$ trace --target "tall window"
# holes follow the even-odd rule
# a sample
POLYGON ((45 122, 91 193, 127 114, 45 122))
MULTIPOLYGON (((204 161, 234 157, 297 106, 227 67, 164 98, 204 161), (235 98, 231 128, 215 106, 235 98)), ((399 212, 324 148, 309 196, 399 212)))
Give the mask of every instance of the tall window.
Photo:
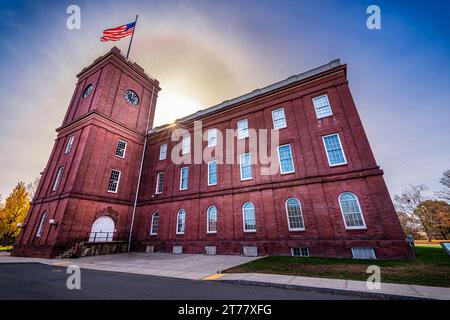
POLYGON ((119 140, 117 145, 116 152, 116 156, 120 157, 121 158, 125 158, 125 155, 127 144, 128 143, 122 140, 119 140))
POLYGON ((244 119, 237 122, 238 139, 244 139, 248 137, 249 137, 248 126, 248 120, 246 119, 244 119))
POLYGON ((280 108, 273 111, 272 110, 273 125, 275 130, 280 129, 287 127, 287 125, 285 115, 284 108, 280 108))
POLYGON ((217 145, 217 129, 214 128, 207 131, 208 139, 208 147, 213 147, 217 145))
POLYGON ((313 98, 313 102, 317 118, 318 119, 333 115, 332 114, 332 111, 327 95, 323 95, 318 97, 313 98))
POLYGON ((207 213, 207 233, 216 233, 217 231, 217 208, 214 206, 212 206, 208 208, 207 213))
POLYGON ((45 226, 45 224, 47 217, 48 214, 47 211, 44 211, 42 215, 41 219, 36 235, 36 237, 41 237, 43 233, 45 226))
POLYGON ((163 191, 164 173, 165 172, 160 172, 157 174, 156 183, 156 188, 155 193, 158 194, 162 193, 163 191))
POLYGON ((165 143, 166 144, 162 144, 160 147, 159 160, 165 160, 167 156, 167 144, 165 143))
POLYGON ((184 167, 180 169, 180 190, 186 190, 188 187, 189 169, 189 167, 184 167))
POLYGON ((278 154, 279 158, 280 170, 281 174, 290 173, 291 173, 295 172, 292 155, 291 148, 290 144, 286 144, 288 145, 278 146, 278 154))
POLYGON ((190 153, 191 141, 191 139, 189 135, 185 136, 184 136, 182 140, 182 154, 185 154, 190 153))
POLYGON ((251 155, 250 153, 240 154, 240 172, 241 180, 245 180, 252 179, 251 157, 251 155))
POLYGON ((66 154, 70 153, 74 140, 74 136, 70 136, 67 143, 65 150, 64 154, 65 153, 66 154))
POLYGON ((58 169, 56 177, 54 181, 54 183, 52 187, 52 191, 56 191, 58 187, 61 180, 64 168, 64 166, 60 166, 58 169))
POLYGON ((301 205, 299 200, 295 198, 289 198, 286 202, 285 204, 288 223, 288 228, 291 232, 292 231, 304 230, 304 223, 301 209, 301 205))
POLYGON ((178 212, 177 217, 177 229, 176 233, 179 234, 184 234, 185 228, 185 211, 184 209, 180 209, 178 212))
POLYGON ((159 213, 155 212, 152 216, 151 225, 150 235, 157 235, 158 230, 159 218, 159 213))
POLYGON ((246 202, 243 206, 243 214, 244 232, 255 232, 256 230, 256 225, 255 210, 254 205, 250 202, 246 202))
POLYGON ((107 191, 113 193, 117 193, 118 188, 121 174, 122 173, 118 170, 112 170, 110 178, 108 185, 107 191))
POLYGON ((347 163, 345 155, 343 151, 340 139, 338 133, 329 135, 323 137, 324 144, 328 160, 330 166, 334 166, 338 165, 345 164, 347 163))
POLYGON ((217 160, 213 160, 208 163, 208 185, 216 185, 217 183, 217 160))
POLYGON ((365 223, 359 202, 357 198, 354 194, 349 192, 344 192, 339 197, 339 202, 344 221, 345 225, 347 229, 365 229, 366 227, 365 223))

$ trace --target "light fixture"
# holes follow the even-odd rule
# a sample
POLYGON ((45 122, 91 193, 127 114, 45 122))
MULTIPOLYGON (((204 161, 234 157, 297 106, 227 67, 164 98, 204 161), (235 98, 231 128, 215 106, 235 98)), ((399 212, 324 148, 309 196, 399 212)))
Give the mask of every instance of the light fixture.
POLYGON ((50 219, 49 222, 50 225, 55 225, 56 223, 57 222, 53 219, 50 219))

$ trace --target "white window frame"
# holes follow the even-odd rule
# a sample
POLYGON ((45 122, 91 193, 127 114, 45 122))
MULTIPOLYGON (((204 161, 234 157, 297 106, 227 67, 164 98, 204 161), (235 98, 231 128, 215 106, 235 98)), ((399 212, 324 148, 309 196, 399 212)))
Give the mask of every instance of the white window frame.
POLYGON ((185 166, 187 167, 184 167, 180 168, 180 181, 179 190, 186 190, 188 189, 189 181, 189 167, 185 166), (183 172, 186 171, 187 173, 186 182, 186 186, 184 189, 182 184, 183 180, 183 172))
POLYGON ((295 247, 291 248, 291 256, 296 257, 310 257, 310 252, 309 247, 296 247, 294 248, 295 247), (302 253, 299 255, 295 255, 294 253, 295 249, 300 249, 300 251, 301 253, 302 249, 306 249, 307 254, 305 255, 302 254, 302 253))
POLYGON ((352 247, 351 249, 352 253, 352 257, 353 259, 368 260, 376 260, 377 258, 375 253, 374 248, 370 247, 352 247), (359 258, 354 256, 356 256, 355 253, 357 250, 370 250, 371 254, 370 253, 371 257, 367 258, 359 258))
POLYGON ((217 160, 211 160, 213 161, 209 161, 207 165, 208 169, 208 174, 207 185, 209 186, 213 186, 218 184, 218 171, 217 160), (211 163, 215 163, 216 171, 216 181, 215 183, 211 183, 210 180, 210 164, 213 164, 211 163))
POLYGON ((127 142, 121 139, 119 139, 117 143, 115 155, 116 155, 116 157, 124 159, 126 154, 127 144, 127 142), (123 149, 123 154, 122 156, 118 154, 119 145, 121 142, 125 144, 124 148, 123 149))
POLYGON ((254 179, 253 178, 252 168, 251 153, 244 153, 240 155, 240 164, 239 162, 240 168, 240 180, 243 181, 254 179), (244 178, 243 179, 243 174, 242 157, 248 155, 249 155, 250 167, 250 177, 244 178))
POLYGON ((154 212, 152 215, 151 222, 150 235, 157 235, 159 226, 159 222, 160 214, 158 212, 154 212), (153 232, 154 222, 154 218, 155 220, 156 215, 158 215, 158 223, 156 227, 156 232, 153 232))
POLYGON ((63 165, 58 167, 56 176, 53 184, 52 189, 51 191, 53 192, 57 191, 57 190, 62 179, 62 176, 64 171, 64 167, 63 165))
POLYGON ((45 227, 45 223, 48 215, 48 211, 46 209, 42 214, 40 222, 38 229, 36 233, 36 237, 39 238, 41 237, 44 231, 45 227))
POLYGON ((344 223, 345 228, 348 230, 363 230, 367 229, 366 223, 364 218, 364 214, 360 205, 358 197, 353 193, 348 191, 344 191, 346 192, 343 192, 339 195, 338 200, 342 218, 344 223), (363 225, 361 226, 347 226, 341 202, 341 196, 347 193, 352 194, 355 198, 361 214, 361 219, 363 223, 363 225))
POLYGON ((121 171, 116 169, 112 169, 111 172, 108 182, 107 192, 112 193, 117 193, 118 191, 119 186, 121 177, 121 171), (118 172, 118 176, 115 190, 109 190, 109 186, 111 181, 111 177, 113 172, 114 171, 118 172))
POLYGON ((218 133, 216 128, 212 128, 214 129, 209 129, 207 132, 207 147, 213 147, 217 146, 217 139, 218 133))
POLYGON ((190 135, 184 135, 182 139, 182 155, 187 154, 189 154, 191 151, 191 139, 190 135))
POLYGON ((253 233, 257 232, 257 226, 256 215, 256 211, 255 207, 253 203, 249 201, 248 201, 244 203, 242 207, 242 211, 243 227, 243 231, 246 233, 253 233), (254 217, 255 223, 255 229, 246 229, 245 216, 245 208, 244 208, 247 203, 251 204, 253 208, 254 217))
POLYGON ((284 108, 283 106, 272 111, 272 118, 273 126, 274 130, 278 130, 282 129, 287 128, 287 121, 284 108), (284 122, 284 126, 278 127, 276 126, 274 114, 279 111, 282 111, 283 115, 284 122))
POLYGON ((249 130, 248 123, 248 119, 242 119, 238 121, 237 122, 237 136, 238 140, 245 139, 249 137, 249 130), (245 123, 245 128, 240 128, 240 125, 245 123), (242 132, 244 132, 245 133, 241 135, 242 132))
POLYGON ((292 198, 288 198, 285 202, 285 209, 288 226, 288 230, 291 231, 305 231, 305 223, 302 210, 301 201, 298 199, 294 197, 290 197, 292 198), (303 225, 303 227, 301 228, 295 228, 291 227, 289 218, 288 207, 288 201, 292 199, 295 200, 298 202, 300 210, 300 215, 303 225))
POLYGON ((168 144, 166 143, 160 145, 159 160, 165 160, 167 158, 167 154, 168 144))
POLYGON ((68 142, 67 142, 64 154, 66 154, 70 153, 74 140, 75 136, 73 135, 68 138, 68 142))
POLYGON ((280 174, 286 174, 295 173, 295 169, 293 157, 292 148, 290 144, 284 144, 286 145, 281 145, 277 147, 279 164, 280 170, 280 174), (284 146, 289 146, 289 149, 291 157, 292 170, 290 171, 283 171, 282 162, 281 164, 280 149, 282 147, 286 147, 284 146))
POLYGON ((213 206, 208 207, 207 212, 207 233, 209 234, 213 234, 217 233, 217 225, 218 215, 218 211, 216 206, 212 205, 213 206), (216 219, 215 220, 216 230, 210 230, 210 221, 209 217, 210 213, 210 209, 213 209, 211 208, 215 208, 216 219))
POLYGON ((315 112, 317 119, 320 119, 328 117, 333 116, 333 114, 330 102, 327 94, 325 94, 312 98, 313 105, 315 110, 315 112), (329 113, 324 115, 319 116, 318 111, 317 112, 318 107, 316 105, 316 101, 324 97, 328 103, 329 109, 329 113))
POLYGON ((158 172, 156 178, 155 194, 161 194, 163 192, 164 182, 164 172, 158 172), (161 185, 161 191, 159 191, 159 176, 162 175, 163 177, 161 185))
POLYGON ((177 213, 176 228, 176 234, 184 234, 186 225, 186 211, 183 209, 179 209, 177 213), (183 231, 179 231, 178 229, 180 214, 182 210, 184 214, 183 227, 183 231))
POLYGON ((339 133, 332 133, 334 134, 330 134, 323 136, 322 137, 323 144, 327 158, 329 166, 332 167, 336 166, 345 165, 347 164, 347 161, 345 153, 340 137, 339 133), (330 159, 325 141, 325 137, 336 136, 337 136, 338 140, 342 153, 344 160, 344 162, 339 163, 335 164, 331 164, 330 159))

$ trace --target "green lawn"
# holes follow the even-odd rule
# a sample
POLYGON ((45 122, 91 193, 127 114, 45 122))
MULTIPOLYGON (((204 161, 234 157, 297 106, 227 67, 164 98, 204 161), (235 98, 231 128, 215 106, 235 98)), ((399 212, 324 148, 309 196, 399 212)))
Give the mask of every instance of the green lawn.
POLYGON ((225 271, 227 273, 252 272, 294 275, 314 277, 333 278, 355 280, 367 280, 368 275, 366 271, 368 265, 378 265, 381 269, 381 276, 382 282, 413 284, 433 286, 450 287, 450 257, 445 253, 440 245, 421 245, 417 247, 417 258, 413 260, 364 260, 342 259, 311 257, 303 258, 304 257, 271 256, 248 263, 225 271))

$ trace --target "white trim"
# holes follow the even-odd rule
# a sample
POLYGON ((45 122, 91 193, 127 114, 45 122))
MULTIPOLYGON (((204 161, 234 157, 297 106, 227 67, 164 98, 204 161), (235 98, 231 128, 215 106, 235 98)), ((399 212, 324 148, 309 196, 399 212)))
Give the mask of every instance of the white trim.
POLYGON ((272 110, 272 116, 273 128, 274 130, 278 130, 282 129, 287 128, 287 121, 285 113, 284 107, 281 107, 274 110, 272 110), (283 127, 276 128, 274 114, 275 112, 279 111, 282 110, 283 112, 284 123, 285 123, 283 127))
POLYGON ((249 152, 247 153, 240 154, 240 160, 239 164, 240 170, 240 180, 243 181, 254 179, 253 178, 252 168, 251 153, 249 152), (244 155, 249 155, 250 165, 250 177, 246 178, 243 178, 242 175, 242 156, 246 156, 244 155))
POLYGON ((64 154, 66 154, 70 153, 74 140, 75 136, 73 135, 72 135, 68 138, 68 142, 67 142, 64 154))
POLYGON ((291 144, 287 144, 283 145, 279 145, 277 148, 280 171, 280 174, 286 174, 295 173, 295 167, 293 157, 292 149, 291 144), (281 163, 280 152, 280 148, 285 146, 289 146, 289 147, 291 158, 292 168, 294 168, 290 171, 283 172, 281 163))
POLYGON ((108 183, 107 192, 112 193, 117 193, 118 191, 120 181, 121 177, 121 171, 116 169, 112 169, 111 171, 110 178, 108 181, 108 183), (110 190, 109 189, 109 184, 111 181, 111 176, 113 171, 115 171, 119 173, 117 180, 116 187, 114 191, 110 190))
POLYGON ((322 135, 323 144, 327 158, 330 167, 331 167, 343 165, 346 165, 347 163, 346 155, 345 154, 342 143, 341 142, 339 133, 332 133, 334 134, 330 134, 323 136, 322 135), (331 164, 326 145, 325 140, 326 137, 335 136, 335 135, 337 136, 342 153, 344 160, 344 162, 335 164, 331 164))
POLYGON ((256 211, 255 207, 253 203, 249 201, 248 201, 244 203, 242 207, 242 211, 243 227, 243 231, 246 233, 250 233, 257 232, 256 221, 256 211), (244 207, 247 203, 251 204, 253 208, 254 217, 255 223, 255 229, 246 230, 245 223, 245 214, 244 207))
POLYGON ((207 233, 210 234, 216 234, 217 232, 217 228, 218 212, 217 207, 214 205, 210 206, 209 206, 207 210, 207 233), (214 207, 216 211, 215 214, 216 212, 216 230, 214 231, 210 231, 209 228, 209 210, 214 207))
MULTIPOLYGON (((156 178, 155 194, 160 194, 164 191, 162 190, 159 193, 158 190, 159 181, 159 177, 162 173, 163 177, 164 180, 164 172, 158 172, 156 178)), ((163 189, 164 182, 162 183, 162 187, 161 189, 163 189)))
POLYGON ((179 190, 181 191, 186 190, 188 189, 189 181, 189 167, 187 166, 180 168, 180 177, 179 190), (186 188, 183 188, 182 186, 183 170, 186 169, 187 169, 187 181, 186 188))
POLYGON ((352 254, 353 259, 370 260, 376 260, 377 258, 375 253, 374 248, 370 247, 353 247, 351 248, 352 254), (357 257, 355 257, 355 251, 357 250, 369 250, 371 254, 371 257, 367 258, 357 257))
POLYGON ((328 117, 333 116, 333 113, 331 105, 327 94, 322 94, 324 95, 317 96, 313 98, 312 99, 313 105, 315 112, 317 120, 318 119, 320 119, 328 117), (330 110, 330 114, 319 116, 317 112, 317 108, 315 104, 315 101, 322 98, 325 97, 328 103, 329 108, 330 110))
POLYGON ((176 228, 176 234, 184 234, 184 233, 186 226, 186 211, 183 209, 179 209, 177 213, 176 228), (183 230, 184 231, 180 232, 178 230, 179 219, 179 215, 182 210, 184 213, 183 230))
POLYGON ((248 119, 246 118, 238 121, 237 122, 236 129, 237 127, 237 139, 240 140, 245 139, 249 137, 249 132, 248 119), (246 130, 246 135, 241 137, 239 135, 240 130, 239 129, 239 124, 244 122, 246 123, 246 127, 245 132, 246 130))
POLYGON ((338 200, 341 212, 341 215, 343 219, 344 225, 347 230, 363 230, 367 229, 367 225, 366 225, 363 212, 361 207, 359 201, 358 197, 353 193, 348 191, 344 191, 346 192, 343 192, 339 195, 338 200), (361 219, 363 223, 363 226, 347 226, 341 203, 341 196, 347 193, 352 194, 355 198, 361 214, 361 219))
POLYGON ((218 184, 218 173, 217 160, 212 160, 207 163, 207 175, 208 173, 207 180, 207 185, 209 186, 213 186, 218 184), (210 183, 210 167, 209 167, 211 163, 212 163, 215 162, 216 172, 216 183, 210 183))
POLYGON ((127 142, 121 139, 119 139, 116 146, 116 150, 115 155, 116 157, 124 159, 125 158, 127 146, 127 142), (118 147, 119 149, 119 143, 121 142, 125 144, 123 154, 123 156, 118 155, 117 152, 118 147))
POLYGON ((166 143, 164 143, 160 145, 159 160, 159 161, 164 160, 167 158, 168 144, 166 143), (162 147, 165 146, 165 150, 166 149, 164 154, 164 158, 161 157, 162 153, 162 147))
POLYGON ((292 197, 289 198, 285 200, 285 209, 288 226, 288 230, 291 231, 305 231, 305 223, 302 211, 301 202, 301 201, 296 198, 292 197), (303 223, 303 228, 291 228, 290 224, 288 211, 287 204, 290 199, 293 199, 297 201, 300 209, 300 216, 303 223))
POLYGON ((150 235, 157 235, 158 232, 154 233, 153 230, 154 222, 154 218, 157 213, 158 217, 158 223, 157 230, 159 227, 159 220, 160 214, 157 212, 155 212, 152 214, 151 221, 150 235))

